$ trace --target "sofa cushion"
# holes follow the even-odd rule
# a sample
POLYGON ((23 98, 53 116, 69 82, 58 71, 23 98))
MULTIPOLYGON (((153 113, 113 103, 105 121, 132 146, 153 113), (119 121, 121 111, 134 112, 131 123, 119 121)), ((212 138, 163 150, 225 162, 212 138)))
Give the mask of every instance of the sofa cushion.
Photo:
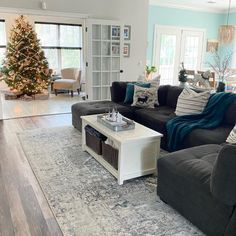
POLYGON ((158 89, 158 102, 160 106, 166 106, 167 101, 167 97, 168 91, 171 86, 169 85, 161 85, 158 89))
POLYGON ((134 115, 135 121, 148 127, 154 130, 163 134, 164 135, 161 140, 161 147, 165 149, 166 149, 167 145, 167 134, 166 125, 167 121, 175 117, 174 108, 169 107, 165 106, 160 106, 154 109, 150 108, 151 109, 140 109, 135 111, 134 115))
POLYGON ((194 91, 189 88, 184 88, 184 89, 181 93, 178 98, 176 110, 175 112, 177 116, 188 115, 198 114, 202 113, 209 99, 210 95, 210 91, 206 91, 201 93, 198 93, 194 91))
POLYGON ((236 124, 233 129, 231 131, 228 137, 227 138, 226 142, 233 144, 235 144, 236 142, 236 124))
POLYGON ((166 101, 166 105, 172 107, 172 108, 176 108, 177 102, 179 96, 183 90, 184 89, 178 86, 170 86, 168 89, 167 97, 166 101))
POLYGON ((150 88, 150 83, 145 83, 135 82, 131 82, 133 83, 128 83, 126 89, 126 95, 124 101, 125 104, 132 104, 133 102, 134 93, 135 89, 135 86, 137 86, 145 88, 150 88))
POLYGON ((231 125, 235 125, 236 123, 236 101, 234 102, 230 105, 226 111, 224 116, 224 120, 223 123, 226 124, 231 125))
POLYGON ((155 105, 158 105, 157 96, 157 89, 155 88, 148 88, 137 86, 135 84, 134 89, 134 93, 132 106, 136 106, 144 108, 154 108, 155 105))
POLYGON ((219 154, 211 176, 211 190, 213 195, 220 201, 227 205, 234 206, 236 203, 236 171, 236 145, 225 145, 221 150, 219 154))
POLYGON ((213 167, 217 159, 218 154, 222 147, 219 145, 211 144, 187 149, 168 154, 158 160, 157 166, 158 168, 158 178, 157 193, 164 201, 173 207, 209 236, 223 236, 232 213, 233 207, 225 205, 212 196, 210 189, 210 180, 213 167))
POLYGON ((225 142, 232 128, 232 126, 224 125, 222 125, 213 129, 195 129, 193 130, 185 137, 184 142, 184 148, 197 146, 208 144, 220 144, 225 142))
POLYGON ((111 89, 110 87, 111 95, 111 100, 116 103, 124 102, 125 97, 126 93, 127 82, 114 81, 112 84, 111 89))

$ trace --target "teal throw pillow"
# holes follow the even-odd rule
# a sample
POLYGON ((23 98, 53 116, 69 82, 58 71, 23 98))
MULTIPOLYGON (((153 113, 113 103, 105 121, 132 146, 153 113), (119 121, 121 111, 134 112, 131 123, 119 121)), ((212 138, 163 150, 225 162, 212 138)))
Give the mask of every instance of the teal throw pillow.
POLYGON ((133 102, 134 91, 134 87, 135 85, 141 87, 146 88, 150 88, 150 83, 142 83, 138 82, 134 82, 132 83, 128 83, 127 86, 126 90, 126 94, 125 98, 124 103, 128 104, 132 104, 133 102))

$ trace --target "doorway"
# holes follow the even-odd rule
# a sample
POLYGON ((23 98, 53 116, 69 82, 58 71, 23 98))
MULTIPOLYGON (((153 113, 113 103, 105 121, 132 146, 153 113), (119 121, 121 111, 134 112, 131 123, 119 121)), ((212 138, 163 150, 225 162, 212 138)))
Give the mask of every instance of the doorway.
POLYGON ((205 37, 205 30, 197 29, 182 28, 178 27, 158 26, 156 24, 155 28, 154 41, 153 60, 153 64, 157 67, 158 71, 161 76, 161 84, 169 84, 173 85, 178 84, 178 73, 180 69, 180 63, 184 61, 185 68, 188 70, 201 70, 201 68, 203 57, 203 53, 204 49, 203 44, 205 37))

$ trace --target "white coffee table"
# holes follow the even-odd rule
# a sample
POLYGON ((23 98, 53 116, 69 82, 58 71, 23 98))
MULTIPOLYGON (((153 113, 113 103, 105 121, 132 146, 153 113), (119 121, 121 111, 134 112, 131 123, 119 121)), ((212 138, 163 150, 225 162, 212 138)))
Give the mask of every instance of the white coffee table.
POLYGON ((106 127, 102 124, 97 122, 97 115, 90 115, 86 116, 82 116, 82 149, 87 152, 91 155, 101 164, 114 176, 117 178, 119 185, 123 184, 123 181, 126 180, 146 175, 156 173, 156 164, 159 157, 160 151, 160 140, 163 135, 138 123, 135 123, 135 129, 126 131, 115 132, 106 127), (86 145, 85 132, 85 125, 89 125, 113 141, 118 149, 119 152, 118 157, 118 170, 112 167, 109 163, 104 160, 102 156, 97 154, 90 148, 86 145))

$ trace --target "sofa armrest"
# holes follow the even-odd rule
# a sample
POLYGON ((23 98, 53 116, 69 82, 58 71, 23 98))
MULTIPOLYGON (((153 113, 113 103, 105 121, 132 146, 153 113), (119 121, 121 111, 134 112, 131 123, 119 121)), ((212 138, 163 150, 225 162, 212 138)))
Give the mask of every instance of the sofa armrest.
POLYGON ((219 154, 216 162, 213 169, 211 177, 211 191, 214 197, 225 204, 231 206, 236 205, 236 145, 225 145, 221 150, 219 154))

